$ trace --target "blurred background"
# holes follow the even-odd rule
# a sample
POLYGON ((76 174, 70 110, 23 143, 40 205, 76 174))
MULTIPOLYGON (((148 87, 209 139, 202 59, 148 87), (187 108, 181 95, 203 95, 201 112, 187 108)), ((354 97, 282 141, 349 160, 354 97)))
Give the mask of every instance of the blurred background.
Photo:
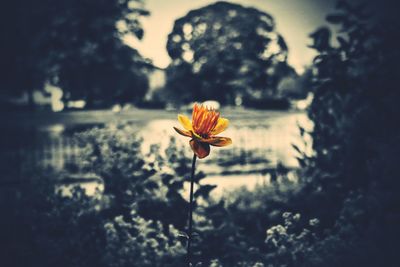
POLYGON ((184 266, 191 150, 187 139, 176 134, 172 127, 178 125, 177 114, 191 115, 193 103, 201 103, 219 110, 231 123, 222 135, 232 137, 233 145, 212 150, 210 156, 196 163, 194 266, 399 266, 397 254, 400 216, 398 205, 398 153, 400 133, 396 123, 399 114, 399 77, 398 24, 395 1, 236 0, 228 1, 200 0, 90 0, 28 1, 20 0, 1 3, 0 82, 0 215, 0 266, 184 266))

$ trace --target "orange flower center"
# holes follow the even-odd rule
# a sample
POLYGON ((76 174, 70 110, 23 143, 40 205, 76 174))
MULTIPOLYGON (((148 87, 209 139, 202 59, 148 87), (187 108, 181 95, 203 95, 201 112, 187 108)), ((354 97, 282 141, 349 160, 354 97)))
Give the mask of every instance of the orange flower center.
POLYGON ((196 104, 195 104, 193 109, 192 118, 192 125, 194 132, 204 138, 205 138, 209 137, 211 132, 216 126, 217 125, 220 114, 213 109, 210 109, 202 105, 200 106, 196 104))

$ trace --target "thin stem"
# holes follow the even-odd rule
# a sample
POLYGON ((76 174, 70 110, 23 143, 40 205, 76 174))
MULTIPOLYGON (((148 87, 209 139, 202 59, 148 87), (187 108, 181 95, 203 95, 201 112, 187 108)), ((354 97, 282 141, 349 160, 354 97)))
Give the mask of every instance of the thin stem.
POLYGON ((194 180, 195 166, 196 160, 196 156, 194 153, 192 161, 191 177, 190 182, 190 193, 189 212, 189 221, 188 234, 187 253, 188 266, 191 266, 192 250, 191 252, 192 234, 192 227, 193 221, 192 217, 193 207, 193 194, 194 180))

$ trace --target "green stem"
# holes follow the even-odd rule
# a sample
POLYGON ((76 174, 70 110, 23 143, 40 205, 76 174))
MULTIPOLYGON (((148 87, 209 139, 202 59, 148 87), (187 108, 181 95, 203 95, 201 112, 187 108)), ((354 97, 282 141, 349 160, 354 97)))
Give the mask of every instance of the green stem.
POLYGON ((193 221, 192 217, 193 209, 193 195, 194 179, 195 167, 196 159, 196 155, 194 154, 193 156, 191 173, 190 186, 190 193, 189 212, 189 220, 188 235, 187 252, 187 256, 188 266, 191 266, 192 254, 191 248, 192 238, 192 227, 193 221))

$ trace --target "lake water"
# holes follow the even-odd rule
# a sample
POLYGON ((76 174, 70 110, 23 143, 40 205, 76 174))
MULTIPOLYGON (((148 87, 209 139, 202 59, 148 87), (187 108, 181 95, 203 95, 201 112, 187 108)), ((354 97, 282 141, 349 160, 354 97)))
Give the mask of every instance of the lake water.
MULTIPOLYGON (((300 135, 299 125, 309 130, 313 126, 304 112, 229 110, 224 110, 220 113, 230 119, 230 127, 220 135, 231 137, 234 143, 230 146, 219 148, 213 148, 209 157, 197 161, 197 170, 205 173, 206 177, 202 182, 206 184, 213 184, 218 186, 213 192, 214 195, 221 195, 225 192, 243 186, 252 189, 258 184, 269 183, 270 176, 268 172, 279 164, 291 169, 298 168, 297 153, 291 144, 295 144, 303 150, 311 154, 311 140, 306 135, 304 143, 300 135)), ((142 117, 136 116, 134 121, 129 121, 143 139, 142 147, 144 152, 148 152, 152 144, 160 145, 162 151, 168 146, 170 137, 176 137, 178 144, 187 148, 185 157, 191 157, 192 153, 188 144, 189 139, 178 135, 171 127, 181 127, 175 117, 177 113, 167 113, 163 111, 158 111, 163 114, 160 119, 155 116, 142 117)), ((98 184, 94 183, 84 184, 88 194, 93 193, 98 184)), ((126 114, 116 114, 112 123, 124 121, 120 118, 126 118, 126 114)))
MULTIPOLYGON (((230 120, 230 127, 220 135, 231 137, 234 143, 230 146, 219 148, 213 147, 210 156, 205 159, 198 160, 197 171, 203 171, 207 177, 203 182, 219 186, 215 191, 219 194, 224 191, 243 186, 252 188, 259 183, 268 183, 269 179, 268 171, 280 164, 290 169, 298 167, 297 152, 293 149, 292 144, 296 144, 300 149, 311 153, 311 140, 306 140, 306 146, 300 136, 299 125, 307 129, 311 129, 312 125, 304 112, 283 111, 266 111, 225 108, 221 110, 221 114, 230 120)), ((175 137, 178 144, 186 148, 186 154, 182 156, 191 158, 192 153, 188 144, 189 139, 179 135, 173 130, 172 126, 181 127, 176 118, 179 112, 159 110, 138 110, 134 109, 115 113, 108 110, 102 111, 89 111, 54 113, 14 114, 2 120, 6 125, 10 124, 14 128, 22 127, 29 130, 26 135, 18 137, 22 143, 17 152, 23 156, 21 162, 25 164, 39 161, 44 165, 62 171, 68 161, 76 159, 79 149, 74 143, 71 133, 95 126, 110 125, 126 122, 130 123, 135 132, 143 138, 142 148, 144 152, 148 151, 151 145, 159 144, 162 150, 168 146, 170 137, 175 137)), ((83 185, 89 193, 93 192, 97 184, 93 183, 87 183, 83 185)), ((16 152, 14 147, 8 150, 16 152)), ((181 112, 189 116, 188 112, 181 112)))

